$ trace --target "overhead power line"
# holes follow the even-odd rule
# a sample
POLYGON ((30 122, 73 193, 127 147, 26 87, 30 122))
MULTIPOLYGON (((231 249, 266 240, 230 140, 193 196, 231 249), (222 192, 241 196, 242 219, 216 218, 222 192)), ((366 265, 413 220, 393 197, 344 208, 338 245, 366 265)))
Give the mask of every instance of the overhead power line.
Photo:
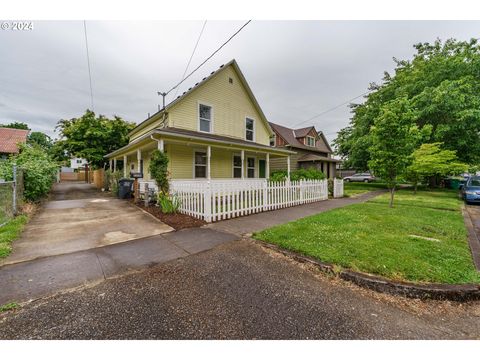
POLYGON ((177 84, 167 91, 162 93, 158 91, 158 95, 162 95, 165 101, 165 96, 169 94, 170 92, 174 90, 179 86, 192 75, 209 60, 217 53, 227 44, 239 33, 252 21, 250 20, 249 20, 243 25, 231 36, 218 48, 199 65, 191 72, 186 76, 177 84))
MULTIPOLYGON (((191 55, 189 59, 183 74, 180 80, 183 80, 185 76, 186 72, 187 72, 197 48, 200 40, 204 31, 205 27, 207 23, 207 20, 205 20, 203 24, 202 28, 198 37, 195 45, 191 55)), ((179 90, 178 86, 174 95, 174 99, 176 97, 179 90)))
POLYGON ((340 104, 335 106, 316 115, 310 118, 305 120, 298 123, 293 126, 294 128, 305 123, 312 121, 312 120, 321 116, 334 110, 350 103, 354 100, 363 96, 364 96, 372 91, 373 90, 369 90, 369 91, 363 93, 340 104))
POLYGON ((92 80, 90 63, 89 52, 88 42, 87 33, 86 22, 85 20, 83 21, 84 25, 84 29, 85 41, 87 60, 88 69, 89 79, 90 88, 91 106, 93 113, 94 111, 94 106, 93 93, 92 80))

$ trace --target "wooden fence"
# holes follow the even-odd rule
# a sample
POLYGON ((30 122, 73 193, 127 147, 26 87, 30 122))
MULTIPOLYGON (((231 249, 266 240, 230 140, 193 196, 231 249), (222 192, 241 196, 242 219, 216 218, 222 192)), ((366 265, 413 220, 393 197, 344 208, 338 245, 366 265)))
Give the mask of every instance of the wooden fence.
POLYGON ((327 180, 314 180, 286 181, 274 182, 263 179, 249 179, 247 180, 173 180, 170 185, 172 194, 180 199, 180 212, 210 222, 242 216, 260 212, 293 206, 328 199, 328 189, 327 180))
POLYGON ((333 192, 333 197, 335 198, 339 198, 344 196, 344 183, 343 179, 338 179, 336 178, 332 181, 334 181, 333 192))

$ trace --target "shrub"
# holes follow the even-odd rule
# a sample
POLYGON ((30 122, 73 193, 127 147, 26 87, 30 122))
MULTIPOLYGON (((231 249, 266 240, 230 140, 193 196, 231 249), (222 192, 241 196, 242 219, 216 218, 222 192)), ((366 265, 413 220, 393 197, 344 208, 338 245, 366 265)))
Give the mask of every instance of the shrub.
POLYGON ((155 181, 160 191, 164 194, 168 194, 169 190, 168 173, 168 164, 169 160, 166 154, 158 150, 154 150, 152 153, 149 168, 151 176, 155 181))
POLYGON ((114 195, 118 195, 118 189, 119 189, 118 185, 118 181, 123 177, 123 173, 120 171, 111 171, 110 169, 105 171, 104 182, 104 186, 105 190, 110 190, 114 195))
MULTIPOLYGON (((292 181, 307 180, 322 180, 326 178, 325 174, 321 171, 315 168, 311 167, 306 169, 298 169, 290 172, 290 178, 292 181)), ((284 181, 287 177, 287 171, 284 170, 280 171, 276 171, 271 174, 270 179, 272 181, 284 181)))
POLYGON ((58 164, 50 158, 46 151, 37 145, 26 145, 20 145, 20 153, 9 157, 7 161, 0 162, 0 178, 7 180, 13 180, 13 165, 16 164, 18 168, 22 169, 24 173, 24 197, 28 200, 35 201, 46 195, 49 192, 58 172, 58 164))
POLYGON ((177 196, 169 196, 163 193, 159 192, 158 195, 158 204, 161 208, 163 213, 168 214, 173 213, 177 213, 180 206, 180 202, 177 196))

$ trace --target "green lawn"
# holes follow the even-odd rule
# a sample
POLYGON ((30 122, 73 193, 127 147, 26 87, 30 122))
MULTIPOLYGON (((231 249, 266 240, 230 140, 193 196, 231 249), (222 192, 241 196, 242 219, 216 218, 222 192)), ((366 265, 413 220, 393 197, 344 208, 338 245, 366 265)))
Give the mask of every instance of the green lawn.
POLYGON ((19 215, 0 228, 0 258, 6 257, 10 254, 11 250, 11 242, 17 238, 20 234, 22 230, 28 219, 27 215, 19 215))
POLYGON ((344 195, 347 196, 354 196, 371 191, 382 189, 386 189, 386 187, 385 183, 377 182, 368 183, 356 182, 345 182, 344 180, 344 195))
POLYGON ((414 197, 412 190, 399 190, 396 196, 394 209, 388 208, 388 194, 383 194, 367 202, 336 209, 263 231, 254 235, 255 238, 276 244, 284 248, 314 257, 325 262, 336 264, 342 267, 395 279, 417 282, 458 283, 480 283, 480 273, 475 270, 467 241, 467 235, 461 211, 461 202, 454 191, 421 191, 414 197))

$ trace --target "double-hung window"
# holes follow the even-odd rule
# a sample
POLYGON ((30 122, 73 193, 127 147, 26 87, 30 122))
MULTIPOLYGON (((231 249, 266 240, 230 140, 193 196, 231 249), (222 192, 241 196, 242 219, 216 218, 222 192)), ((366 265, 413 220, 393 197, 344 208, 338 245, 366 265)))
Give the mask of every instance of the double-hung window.
POLYGON ((211 132, 212 128, 212 107, 207 105, 201 104, 199 104, 199 130, 203 132, 211 132))
POLYGON ((315 138, 311 136, 307 136, 306 138, 307 142, 307 146, 315 147, 315 138))
POLYGON ((234 155, 233 158, 233 177, 236 178, 241 178, 242 176, 242 163, 241 156, 239 155, 234 155))
POLYGON ((246 132, 245 136, 246 140, 250 141, 254 141, 254 120, 249 118, 246 118, 245 124, 246 126, 246 132))
POLYGON ((194 172, 195 178, 206 178, 207 168, 207 156, 206 152, 200 152, 196 151, 194 157, 194 172))
POLYGON ((251 157, 247 158, 247 177, 250 178, 255 178, 255 158, 249 158, 251 157))

